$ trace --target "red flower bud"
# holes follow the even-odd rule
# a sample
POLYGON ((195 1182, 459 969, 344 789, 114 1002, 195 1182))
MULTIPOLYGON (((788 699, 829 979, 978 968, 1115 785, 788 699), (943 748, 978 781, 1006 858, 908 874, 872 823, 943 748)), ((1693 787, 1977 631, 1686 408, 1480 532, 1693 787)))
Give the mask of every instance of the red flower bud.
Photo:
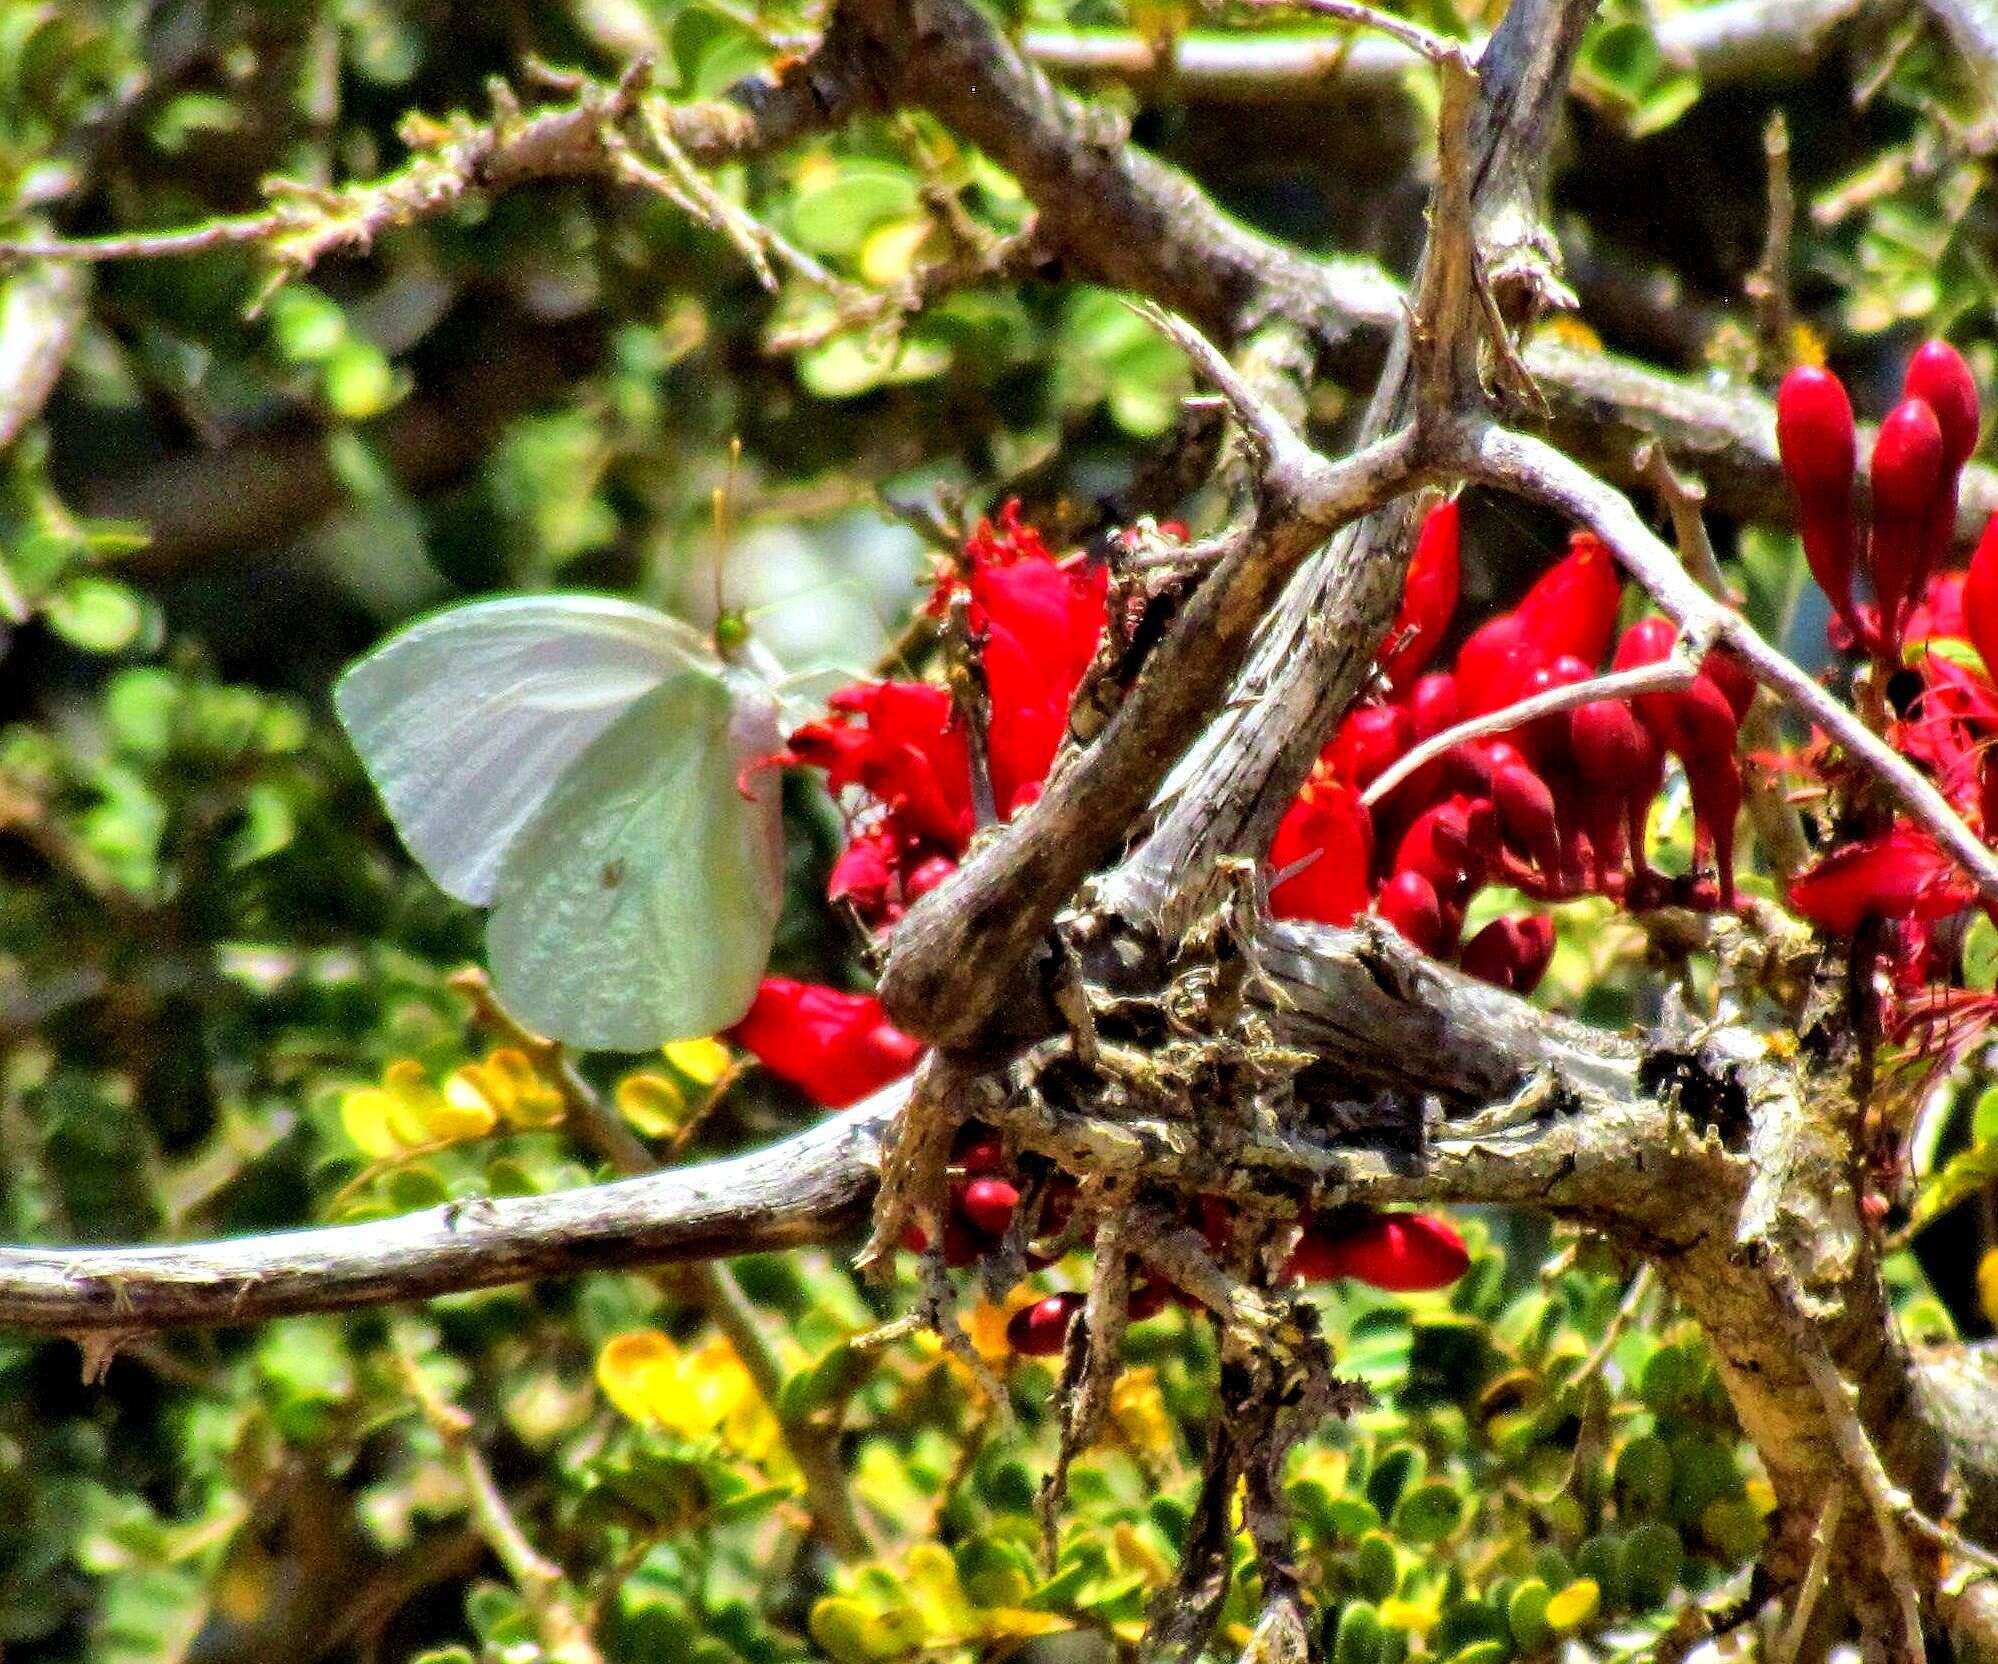
MULTIPOLYGON (((952 1215, 946 1221, 944 1235, 944 1260, 948 1268, 956 1269, 974 1264, 982 1255, 986 1243, 962 1220, 952 1215)), ((901 1245, 912 1253, 922 1253, 928 1247, 928 1235, 920 1226, 911 1224, 902 1232, 901 1245)))
POLYGON ((1412 725, 1408 712, 1397 704, 1359 707, 1347 713, 1326 753, 1326 761, 1339 780, 1361 792, 1407 750, 1411 742, 1412 725))
POLYGON ((1971 560, 1963 591, 1964 624, 1969 638, 1983 660, 1988 679, 1998 680, 1998 515, 1994 515, 1987 525, 1971 560))
POLYGON ((1397 848, 1393 865, 1395 871, 1415 871, 1429 881, 1441 901, 1448 903, 1460 900, 1483 881, 1485 865, 1481 851, 1483 840, 1475 828, 1494 813, 1489 799, 1454 797, 1423 811, 1410 825, 1397 848))
MULTIPOLYGON (((1690 758, 1682 758, 1689 786, 1695 829, 1695 860, 1711 850, 1716 872, 1719 904, 1725 909, 1735 906, 1734 871, 1734 833, 1744 794, 1740 765, 1734 753, 1734 729, 1729 725, 1724 747, 1694 752, 1690 758)), ((1712 695, 1712 703, 1725 710, 1725 698, 1706 684, 1712 695)))
POLYGON ((1501 613, 1478 627, 1459 648, 1456 661, 1457 690, 1461 717, 1467 718, 1491 712, 1515 701, 1518 689, 1532 669, 1555 656, 1530 643, 1523 622, 1517 613, 1501 613))
POLYGON ((1015 1352, 1028 1357, 1056 1356, 1062 1352, 1070 1323, 1084 1308, 1085 1296, 1074 1291, 1051 1295, 1014 1313, 1007 1326, 1007 1341, 1015 1352))
POLYGON ((1919 399, 1930 406, 1937 419, 1943 442, 1943 471, 1929 515, 1921 571, 1910 587, 1910 596, 1920 596, 1927 575, 1946 560, 1954 533, 1961 470, 1976 448, 1979 426, 1979 401, 1976 385, 1962 356, 1944 340, 1930 339, 1910 359, 1904 384, 1904 397, 1919 399))
POLYGON ((1852 487, 1856 471, 1856 443, 1853 413, 1845 388, 1829 370, 1806 366, 1790 371, 1779 391, 1777 403, 1778 444, 1784 469, 1799 503, 1801 533, 1810 570, 1841 618, 1854 625, 1851 589, 1854 544, 1852 487))
POLYGON ((1558 882, 1562 869, 1562 840, 1554 797, 1546 782, 1523 762, 1514 762, 1500 768, 1493 775, 1492 794, 1506 843, 1533 863, 1550 882, 1558 882))
POLYGON ((1456 678, 1450 672, 1436 672, 1424 676, 1415 683, 1408 696, 1413 738, 1418 743, 1446 730, 1458 722, 1460 706, 1456 678))
POLYGON ((1434 886, 1424 875, 1412 870, 1396 872, 1383 886, 1375 906, 1379 916, 1394 927, 1417 949, 1432 956, 1440 956, 1444 945, 1445 922, 1442 908, 1434 886))
POLYGON ((1978 391, 1966 361, 1952 346, 1940 339, 1930 339, 1911 356, 1904 381, 1903 396, 1927 403, 1936 417, 1943 442, 1944 466, 1953 469, 1963 467, 1976 448, 1980 419, 1978 391))
POLYGON ((970 1123, 966 1132, 959 1133, 963 1148, 953 1157, 956 1163, 969 1178, 1003 1173, 1006 1166, 1003 1143, 997 1138, 978 1129, 978 1123, 970 1123))
POLYGON ((1556 938, 1552 919, 1544 914, 1520 917, 1501 917, 1490 922, 1466 943, 1459 957, 1460 966, 1467 974, 1525 997, 1533 993, 1551 960, 1556 938))
POLYGON ((1745 718, 1754 701, 1757 685, 1753 675, 1732 651, 1721 646, 1709 649, 1699 674, 1719 688, 1727 700, 1737 725, 1745 718))
POLYGON ((1020 1198, 1019 1190, 1005 1179, 994 1177, 975 1178, 964 1187, 959 1203, 962 1214, 973 1226, 993 1238, 1003 1237, 1009 1228, 1020 1198))
POLYGON ((1874 448, 1872 465, 1873 519, 1868 562, 1881 619, 1882 652, 1889 660, 1897 656, 1906 615, 1926 565, 1928 522, 1942 482, 1945 454, 1941 429, 1933 411, 1923 400, 1910 398, 1898 404, 1883 422, 1874 448))
POLYGON ((1973 887, 1961 876, 1951 858, 1925 833, 1903 821, 1883 835, 1838 849, 1792 882, 1789 897, 1792 908, 1827 931, 1849 935, 1867 918, 1940 918, 1965 906, 1976 897, 1973 887))
POLYGON ((1422 1214, 1372 1214, 1353 1219, 1307 1220, 1305 1229, 1285 1268, 1288 1275, 1301 1280, 1322 1282, 1348 1276, 1390 1293, 1429 1292, 1449 1286, 1469 1269, 1470 1259, 1461 1235, 1445 1220, 1422 1214))
POLYGON ((1639 862, 1643 860, 1644 817, 1658 788, 1661 752, 1625 701, 1595 701, 1569 713, 1570 750, 1584 789, 1580 795, 1582 821, 1589 837, 1596 880, 1600 887, 1622 859, 1626 825, 1639 862))
POLYGON ((1409 566, 1397 615, 1387 637, 1387 649, 1380 667, 1391 689, 1405 688, 1435 656, 1457 605, 1460 579, 1460 512, 1455 500, 1437 506, 1424 519, 1409 566))

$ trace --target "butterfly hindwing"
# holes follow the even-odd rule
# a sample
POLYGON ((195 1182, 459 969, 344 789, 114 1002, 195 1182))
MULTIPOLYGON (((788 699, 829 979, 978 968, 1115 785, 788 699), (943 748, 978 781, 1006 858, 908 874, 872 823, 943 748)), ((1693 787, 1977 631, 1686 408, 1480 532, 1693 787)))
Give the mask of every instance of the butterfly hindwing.
POLYGON ((777 747, 776 705, 768 690, 743 673, 705 666, 682 670, 642 697, 597 736, 562 776, 505 854, 488 934, 489 959, 500 996, 529 1026, 579 1045, 634 1051, 727 1028, 746 1011, 769 956, 782 890, 781 822, 776 779, 770 771, 744 772, 777 747))

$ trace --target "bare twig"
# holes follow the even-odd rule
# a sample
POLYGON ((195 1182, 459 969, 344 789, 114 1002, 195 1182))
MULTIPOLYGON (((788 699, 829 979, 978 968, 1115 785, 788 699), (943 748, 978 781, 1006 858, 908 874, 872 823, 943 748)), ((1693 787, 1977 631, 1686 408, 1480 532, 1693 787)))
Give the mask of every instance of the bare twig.
POLYGON ((1616 1311, 1595 1346, 1566 1384, 1566 1390, 1572 1394, 1600 1372, 1656 1287, 1656 1271, 1647 1261, 1633 1274, 1616 1311))
POLYGON ((1820 1399, 1842 1462, 1868 1504, 1880 1545, 1885 1580, 1894 1598, 1900 1633, 1892 1638, 1897 1664, 1921 1664, 1926 1655, 1922 1633, 1920 1582, 1904 1534, 1903 1516, 1913 1508, 1906 1494, 1893 1484, 1854 1409, 1850 1393, 1808 1312, 1795 1274, 1772 1245, 1764 1269, 1777 1298, 1777 1305, 1790 1339, 1820 1399))
POLYGON ((840 119, 859 99, 853 35, 836 24, 811 53, 787 65, 775 80, 753 76, 732 99, 675 108, 644 97, 651 64, 640 58, 612 84, 563 77, 573 96, 568 104, 523 116, 507 96, 487 123, 460 118, 419 127, 416 154, 396 173, 331 189, 278 180, 266 187, 276 203, 263 211, 217 217, 200 226, 76 239, 40 236, 0 240, 0 266, 22 261, 98 262, 179 257, 250 244, 266 250, 280 279, 300 275, 331 253, 366 250, 388 230, 451 211, 470 194, 560 177, 626 177, 672 196, 687 211, 739 241, 779 253, 805 271, 818 265, 760 228, 753 229, 693 171, 692 161, 716 161, 771 148, 840 119), (678 180, 646 168, 638 177, 620 125, 641 110, 653 142, 678 180))
POLYGON ((1835 1485, 1824 1503, 1814 1534, 1813 1551, 1803 1580, 1793 1598, 1789 1618, 1771 1656, 1771 1664, 1796 1664, 1818 1601, 1826 1584, 1833 1553, 1843 1526, 1847 1492, 1843 1485, 1835 1485))
POLYGON ((882 1136, 906 1089, 901 1084, 762 1151, 681 1170, 541 1196, 461 1202, 391 1219, 228 1240, 127 1248, 0 1247, 0 1324, 71 1334, 244 1324, 299 1312, 341 1310, 612 1267, 663 1264, 835 1240, 862 1217, 875 1184, 882 1136))
POLYGON ((1780 109, 1770 116, 1763 139, 1768 169, 1768 219, 1763 257, 1745 283, 1746 292, 1755 303, 1761 362, 1770 369, 1786 366, 1790 359, 1793 316, 1790 293, 1790 263, 1795 204, 1790 172, 1790 141, 1786 117, 1780 109))
MULTIPOLYGON (((1108 30, 1029 29, 1021 39, 1033 61, 1060 77, 1113 77, 1168 89, 1176 96, 1221 103, 1342 103, 1398 90, 1403 77, 1421 61, 1415 49, 1398 41, 1351 36, 1188 32, 1164 44, 1136 33, 1108 30)), ((1708 87, 1806 76, 1838 28, 1862 12, 1867 0, 1723 0, 1715 6, 1671 12, 1656 25, 1656 44, 1669 61, 1686 64, 1708 87)))
MULTIPOLYGON (((86 278, 72 267, 54 264, 39 270, 25 270, 0 283, 0 453, 4 451, 41 412, 60 375, 85 314, 86 278)), ((16 622, 26 615, 10 605, 5 589, 0 587, 0 616, 13 616, 16 622)), ((0 586, 7 581, 0 571, 0 586)))
POLYGON ((1417 56, 1433 64, 1439 64, 1462 53, 1460 44, 1410 21, 1378 10, 1357 0, 1250 0, 1256 9, 1301 11, 1383 35, 1417 56))
POLYGON ((502 1565, 521 1596, 547 1657, 568 1664, 600 1664, 601 1656, 580 1605, 562 1567, 541 1553, 523 1531, 472 1437, 473 1420, 464 1410, 447 1400, 430 1381, 415 1358, 398 1345, 394 1356, 406 1387, 455 1468, 465 1489, 474 1528, 502 1565))
POLYGON ((1538 718, 1562 713, 1601 700, 1683 690, 1697 678, 1702 653, 1697 643, 1688 641, 1667 660, 1548 690, 1452 726, 1413 747, 1370 783, 1361 799, 1368 807, 1381 801, 1419 770, 1467 741, 1510 731, 1538 718))

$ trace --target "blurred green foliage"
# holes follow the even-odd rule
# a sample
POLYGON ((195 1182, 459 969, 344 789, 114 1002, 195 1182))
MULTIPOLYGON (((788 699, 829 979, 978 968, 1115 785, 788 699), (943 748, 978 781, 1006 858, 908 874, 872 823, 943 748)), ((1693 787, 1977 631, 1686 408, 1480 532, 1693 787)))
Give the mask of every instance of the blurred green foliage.
MULTIPOLYGON (((989 285, 954 293, 902 327, 832 330, 824 296, 796 282, 770 300, 732 249, 656 198, 568 183, 474 204, 323 266, 246 318, 263 276, 247 252, 96 268, 65 374, 41 419, 0 456, 0 1237, 18 1242, 165 1241, 571 1187, 601 1176, 561 1122, 438 1105, 492 1053, 446 976, 478 955, 477 921, 412 872, 329 718, 330 676, 396 621, 463 593, 564 584, 615 589, 707 617, 719 592, 796 665, 864 665, 915 598, 922 546, 878 507, 944 487, 986 502, 1017 483, 1086 500, 1120 483, 1171 423, 1188 384, 1181 360, 1111 295, 1069 285, 989 285), (406 1135, 356 1133, 351 1096, 398 1067, 427 1092, 406 1135), (712 533, 711 493, 730 485, 727 548, 712 533)), ((885 1543, 879 1563, 839 1567, 812 1538, 770 1417, 676 1284, 613 1274, 350 1317, 137 1341, 86 1386, 68 1342, 0 1338, 0 1645, 10 1660, 532 1659, 548 1652, 532 1599, 488 1548, 456 1450, 418 1411, 407 1370, 469 1414, 492 1477, 536 1547, 561 1565, 604 1658, 713 1664, 979 1657, 1070 1664, 1124 1654, 1177 1557, 1216 1385, 1206 1328, 1177 1310, 1133 1330, 1110 1443, 1080 1462, 1053 1566, 1042 1562, 1033 1498, 1054 1446, 1050 1370, 1000 1355, 1004 1313, 969 1314, 1005 1371, 1018 1426, 1003 1430, 956 1362, 907 1342, 855 1367, 851 1339, 907 1303, 816 1252, 736 1268, 779 1343, 786 1408, 840 1416, 851 1486, 885 1543)), ((1304 1576, 1336 1664, 1548 1658, 1571 1637, 1606 1655, 1639 1644, 1753 1563, 1768 1502, 1696 1335, 1620 1267, 1523 1219, 1478 1220, 1476 1270, 1447 1298, 1325 1297, 1327 1334, 1377 1404, 1300 1448, 1288 1477, 1304 1576)), ((488 75, 517 80, 532 55, 606 74, 644 50, 675 97, 709 96, 776 58, 816 15, 784 1, 579 0, 486 9, 430 0, 15 0, 0 8, 0 226, 85 232, 175 225, 254 207, 266 176, 327 185, 398 166, 404 114, 485 108, 488 75)), ((1610 267, 1668 271, 1687 315, 1721 319, 1675 360, 1653 318, 1583 297, 1601 340, 1691 373, 1744 369, 1739 285, 1761 250, 1761 119, 1782 104, 1797 135, 1797 303, 1814 334, 1861 384, 1898 359, 1909 330, 1949 327, 1991 382, 1995 291, 1986 170, 1969 88, 1939 37, 1912 21, 1860 38, 1807 79, 1707 93, 1651 36, 1652 5, 1610 4, 1588 43, 1556 198, 1563 236, 1610 267), (1631 178, 1713 182, 1664 198, 1631 178)), ((1017 232, 1030 209, 1017 183, 924 117, 868 118, 714 182, 846 279, 891 286, 939 249, 941 200, 985 235, 1017 232)), ((1418 231, 1417 155, 1382 150, 1418 127, 1114 96, 1154 144, 1271 232, 1401 266, 1418 231)), ((806 1107, 752 1078, 702 1114, 707 1084, 656 1061, 594 1060, 589 1069, 661 1151, 712 1155, 799 1125, 806 1107)), ((837 823, 799 791, 781 968, 843 980, 864 970, 818 897, 837 823)), ((1545 997, 1601 1022, 1626 1022, 1643 1001, 1641 951, 1578 912, 1545 997)), ((1991 1181, 1998 1117, 1974 1090, 1943 1124, 1932 1210, 1991 1181)), ((1754 606, 1785 618, 1796 597, 1794 545, 1757 537, 1739 551, 1754 606)), ((1488 522, 1480 594, 1499 593, 1552 539, 1510 513, 1488 522)), ((1979 1321, 1971 1290, 1932 1292, 1906 1255, 1896 1285, 1924 1334, 1979 1321)), ((1033 0, 1008 21, 1042 27, 1150 25, 1111 0, 1033 0)), ((1433 27, 1469 33, 1492 7, 1432 0, 1405 8, 1433 27)), ((1240 1645, 1256 1593, 1245 1575, 1231 1591, 1222 1637, 1240 1645)))

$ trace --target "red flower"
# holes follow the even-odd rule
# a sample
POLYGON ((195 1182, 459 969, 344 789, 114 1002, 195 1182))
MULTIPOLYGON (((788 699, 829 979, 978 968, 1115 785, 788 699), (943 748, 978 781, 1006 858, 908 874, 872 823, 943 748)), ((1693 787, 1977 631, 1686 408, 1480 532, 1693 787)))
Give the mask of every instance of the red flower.
POLYGON ((1883 422, 1873 451, 1873 525, 1868 557, 1879 613, 1883 652, 1890 660, 1897 655, 1909 606, 1921 588, 1926 571, 1930 522, 1944 481, 1945 442, 1934 411, 1920 398, 1907 398, 1897 405, 1883 422))
POLYGON ((1004 558, 975 558, 969 585, 972 602, 970 626, 983 643, 982 662, 990 703, 988 749, 995 803, 1004 818, 1036 797, 1066 731, 1070 700, 1093 659, 1106 622, 1107 568, 1094 560, 1063 567, 1038 548, 1037 538, 1032 552, 1004 558))
POLYGON ((1983 659, 1987 676, 1998 678, 1998 514, 1987 525, 1971 561, 1962 592, 1964 631, 1983 659))
POLYGON ((1835 934, 1850 934, 1867 918, 1940 918, 1974 901, 1975 891, 1933 839, 1908 823, 1900 823, 1886 834, 1838 849, 1791 883, 1789 900, 1795 911, 1835 934))
POLYGON ((860 683, 832 694, 827 721, 802 727, 791 735, 788 761, 826 769, 828 787, 835 791, 858 785, 886 811, 884 824, 902 846, 930 843, 959 854, 973 829, 967 741, 954 722, 950 696, 943 688, 924 683, 860 683))
POLYGON ((1387 646, 1381 662, 1381 672, 1392 689, 1404 689, 1428 666, 1441 644, 1457 605, 1460 585, 1460 509, 1454 499, 1431 510, 1423 521, 1406 575, 1397 615, 1386 637, 1387 646))
POLYGON ((920 1043, 889 1025, 878 999, 782 977, 765 977, 748 1012, 731 1035, 773 1072, 828 1108, 846 1107, 910 1071, 922 1049, 920 1043))
POLYGON ((1366 1214, 1357 1218, 1318 1220, 1307 1217, 1305 1229, 1285 1268, 1288 1275, 1302 1280, 1327 1281, 1348 1276, 1385 1291, 1401 1293, 1431 1291, 1448 1286, 1469 1270, 1470 1258, 1461 1235, 1444 1219, 1420 1214, 1366 1214))
POLYGON ((1400 705, 1360 706, 1348 712, 1322 758, 1337 779, 1361 791, 1397 760, 1412 744, 1412 727, 1408 711, 1400 705))
POLYGON ((1928 575, 1947 557, 1954 534, 1961 471, 1976 448, 1979 425, 1979 397, 1969 367, 1959 353, 1943 340, 1931 338, 1912 355, 1905 375, 1904 398, 1922 400, 1935 414, 1943 440, 1942 475, 1930 507, 1920 569, 1910 594, 1920 594, 1928 575))
POLYGON ((1334 780, 1321 764, 1280 822, 1268 857, 1273 875, 1294 867, 1299 870, 1272 885, 1270 904, 1273 916, 1344 926, 1368 906, 1373 835, 1371 817, 1352 788, 1334 780))
POLYGON ((1601 540, 1587 530, 1572 533, 1569 554, 1539 578, 1516 608, 1523 627, 1523 639, 1532 645, 1542 663, 1570 654, 1592 669, 1600 662, 1613 634, 1621 600, 1621 588, 1613 556, 1601 540))
POLYGON ((1855 635, 1864 635, 1852 603, 1852 574, 1855 538, 1852 510, 1852 490, 1856 469, 1856 440, 1852 407, 1842 383, 1829 370, 1806 366, 1791 371, 1779 388, 1777 413, 1778 441, 1783 467, 1799 503, 1802 539, 1810 570, 1839 617, 1855 635))

